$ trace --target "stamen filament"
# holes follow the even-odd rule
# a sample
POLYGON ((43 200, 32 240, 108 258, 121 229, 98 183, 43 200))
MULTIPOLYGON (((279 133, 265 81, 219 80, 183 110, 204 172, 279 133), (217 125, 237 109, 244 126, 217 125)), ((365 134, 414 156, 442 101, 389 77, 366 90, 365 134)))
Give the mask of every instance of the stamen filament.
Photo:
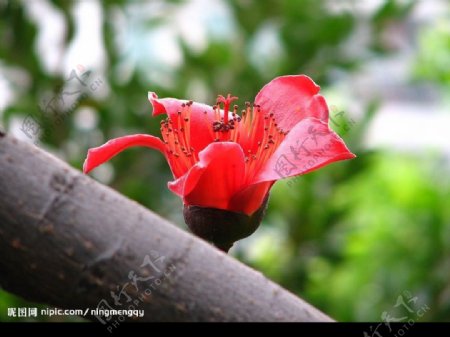
MULTIPOLYGON (((239 144, 245 152, 246 172, 246 178, 247 182, 253 178, 264 165, 281 143, 287 134, 278 128, 273 113, 265 115, 260 106, 246 102, 246 109, 242 110, 242 116, 237 115, 238 106, 234 105, 230 114, 230 105, 236 98, 228 94, 226 98, 218 95, 217 104, 213 106, 213 119, 212 126, 207 111, 204 112, 204 123, 209 124, 208 131, 213 141, 231 141, 239 144), (222 112, 219 104, 223 104, 223 112, 222 112)), ((169 118, 161 122, 161 131, 163 140, 166 145, 168 156, 172 156, 171 165, 174 172, 178 177, 185 173, 198 162, 198 152, 191 145, 191 107, 193 103, 190 101, 182 104, 176 116, 176 123, 169 118)))

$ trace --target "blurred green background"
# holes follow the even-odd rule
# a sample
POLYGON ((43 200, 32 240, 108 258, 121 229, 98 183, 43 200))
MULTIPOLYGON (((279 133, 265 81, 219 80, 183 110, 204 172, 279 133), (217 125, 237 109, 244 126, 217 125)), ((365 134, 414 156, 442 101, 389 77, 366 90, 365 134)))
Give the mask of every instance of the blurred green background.
MULTIPOLYGON (((0 0, 0 123, 7 131, 53 153, 80 170, 88 148, 97 146, 114 137, 137 133, 159 134, 159 118, 151 119, 151 107, 147 100, 147 90, 156 91, 160 97, 177 97, 213 104, 218 94, 232 93, 240 98, 239 104, 252 100, 262 86, 276 76, 305 73, 320 85, 330 107, 333 119, 330 123, 359 157, 350 161, 337 163, 308 175, 276 183, 272 191, 267 215, 261 227, 252 237, 239 242, 230 253, 338 320, 349 321, 381 320, 388 313, 391 318, 438 321, 450 319, 450 168, 450 6, 447 0, 397 1, 370 0, 356 1, 279 0, 105 1, 54 1, 46 0, 14 1, 0 0), (425 305, 429 308, 423 317, 418 317, 415 310, 425 305), (402 297, 413 311, 397 304, 402 297)), ((165 188, 172 175, 161 155, 144 148, 129 149, 92 173, 93 177, 185 228, 182 218, 181 201, 165 188)), ((34 320, 30 318, 7 317, 7 307, 35 306, 0 289, 0 321, 34 320)))

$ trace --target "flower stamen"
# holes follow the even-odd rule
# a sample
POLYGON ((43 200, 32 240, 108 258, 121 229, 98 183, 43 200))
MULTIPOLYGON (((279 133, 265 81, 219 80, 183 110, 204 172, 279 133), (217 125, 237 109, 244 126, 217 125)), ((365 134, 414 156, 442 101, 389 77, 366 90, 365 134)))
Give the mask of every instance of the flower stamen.
POLYGON ((245 107, 240 116, 237 114, 238 106, 234 104, 233 111, 230 118, 230 104, 237 98, 228 94, 226 98, 221 95, 218 96, 217 103, 213 106, 214 114, 214 119, 211 130, 214 134, 214 141, 231 141, 240 144, 245 153, 245 157, 247 177, 252 177, 259 170, 275 151, 281 143, 285 136, 284 132, 278 128, 273 113, 265 114, 262 111, 260 106, 249 102, 245 103, 245 107), (221 104, 223 104, 223 113, 220 109, 221 104))
POLYGON ((188 102, 181 104, 181 108, 177 113, 175 121, 173 121, 170 117, 162 121, 161 122, 161 133, 169 155, 177 159, 173 161, 175 167, 173 167, 174 173, 180 173, 182 174, 188 170, 199 160, 195 149, 191 147, 190 122, 192 101, 188 101, 188 102))
MULTIPOLYGON (((279 129, 273 113, 264 114, 259 105, 246 102, 246 107, 242 112, 241 116, 237 115, 238 106, 234 104, 232 112, 230 112, 231 103, 238 98, 228 94, 226 98, 219 94, 217 104, 213 106, 213 121, 209 132, 214 142, 229 141, 240 144, 245 153, 246 175, 249 179, 259 171, 285 138, 286 133, 279 129), (223 112, 220 108, 223 103, 223 112)), ((185 172, 198 162, 198 154, 191 146, 191 138, 190 129, 192 100, 182 104, 174 122, 169 118, 161 122, 161 132, 169 154, 174 157, 173 168, 176 174, 185 172)), ((208 114, 205 110, 204 117, 208 124, 208 114)))
POLYGON ((238 97, 232 96, 229 93, 226 98, 224 96, 220 95, 218 96, 216 105, 217 104, 218 105, 221 103, 223 103, 224 107, 223 106, 224 114, 224 121, 223 121, 225 125, 228 125, 229 113, 230 104, 234 101, 238 99, 238 97))

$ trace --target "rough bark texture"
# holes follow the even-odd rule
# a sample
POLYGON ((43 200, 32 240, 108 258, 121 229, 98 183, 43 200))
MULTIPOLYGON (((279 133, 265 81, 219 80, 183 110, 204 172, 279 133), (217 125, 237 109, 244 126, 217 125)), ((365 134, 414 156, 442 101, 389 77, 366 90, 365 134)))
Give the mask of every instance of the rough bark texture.
MULTIPOLYGON (((133 308, 146 310, 142 321, 330 321, 329 317, 269 280, 259 273, 242 264, 205 242, 180 229, 136 203, 74 169, 58 159, 34 146, 0 133, 0 284, 4 289, 30 300, 70 309, 105 307, 120 309, 133 308)), ((104 320, 105 324, 111 324, 114 319, 104 320)))

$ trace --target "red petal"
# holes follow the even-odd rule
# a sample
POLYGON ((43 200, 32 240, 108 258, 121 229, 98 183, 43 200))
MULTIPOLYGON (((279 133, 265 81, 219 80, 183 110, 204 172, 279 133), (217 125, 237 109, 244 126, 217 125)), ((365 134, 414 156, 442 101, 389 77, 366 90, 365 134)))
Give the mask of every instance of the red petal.
MULTIPOLYGON (((213 141, 212 124, 214 120, 214 116, 212 107, 205 104, 194 102, 191 106, 190 128, 191 140, 191 146, 198 152, 204 149, 207 145, 213 141)), ((167 98, 159 99, 155 93, 149 91, 148 98, 153 107, 153 116, 154 116, 166 113, 171 119, 174 127, 178 128, 177 116, 178 118, 177 112, 181 110, 181 104, 188 102, 172 98, 167 98)))
POLYGON ((245 159, 244 154, 241 148, 238 144, 231 142, 217 142, 209 144, 199 155, 199 162, 194 166, 190 170, 186 175, 173 182, 169 183, 169 188, 175 193, 183 197, 185 204, 222 209, 229 209, 229 203, 235 193, 242 189, 245 178, 245 159))
POLYGON ((165 154, 165 144, 158 138, 150 135, 142 134, 135 135, 130 135, 113 139, 99 147, 93 148, 88 150, 88 154, 83 166, 83 172, 87 173, 96 167, 107 161, 119 153, 127 148, 135 146, 145 146, 159 151, 165 154))
POLYGON ((356 156, 349 151, 342 139, 330 129, 326 123, 314 118, 307 118, 298 123, 289 133, 261 170, 256 176, 252 183, 256 183, 266 181, 273 181, 288 177, 304 174, 336 161, 354 158, 356 156))
POLYGON ((183 198, 184 194, 184 188, 186 179, 195 166, 188 171, 188 172, 177 179, 173 181, 168 182, 168 187, 172 192, 176 194, 180 197, 183 198))
POLYGON ((328 108, 325 100, 322 96, 318 94, 320 87, 314 83, 312 79, 304 75, 279 76, 267 84, 261 89, 255 99, 255 103, 261 106, 262 110, 266 113, 273 113, 279 128, 285 131, 291 130, 298 122, 307 117, 314 117, 328 123, 328 108))
POLYGON ((229 205, 229 209, 233 211, 240 212, 250 215, 260 208, 267 194, 274 182, 267 181, 255 184, 247 187, 242 190, 234 195, 229 205))

